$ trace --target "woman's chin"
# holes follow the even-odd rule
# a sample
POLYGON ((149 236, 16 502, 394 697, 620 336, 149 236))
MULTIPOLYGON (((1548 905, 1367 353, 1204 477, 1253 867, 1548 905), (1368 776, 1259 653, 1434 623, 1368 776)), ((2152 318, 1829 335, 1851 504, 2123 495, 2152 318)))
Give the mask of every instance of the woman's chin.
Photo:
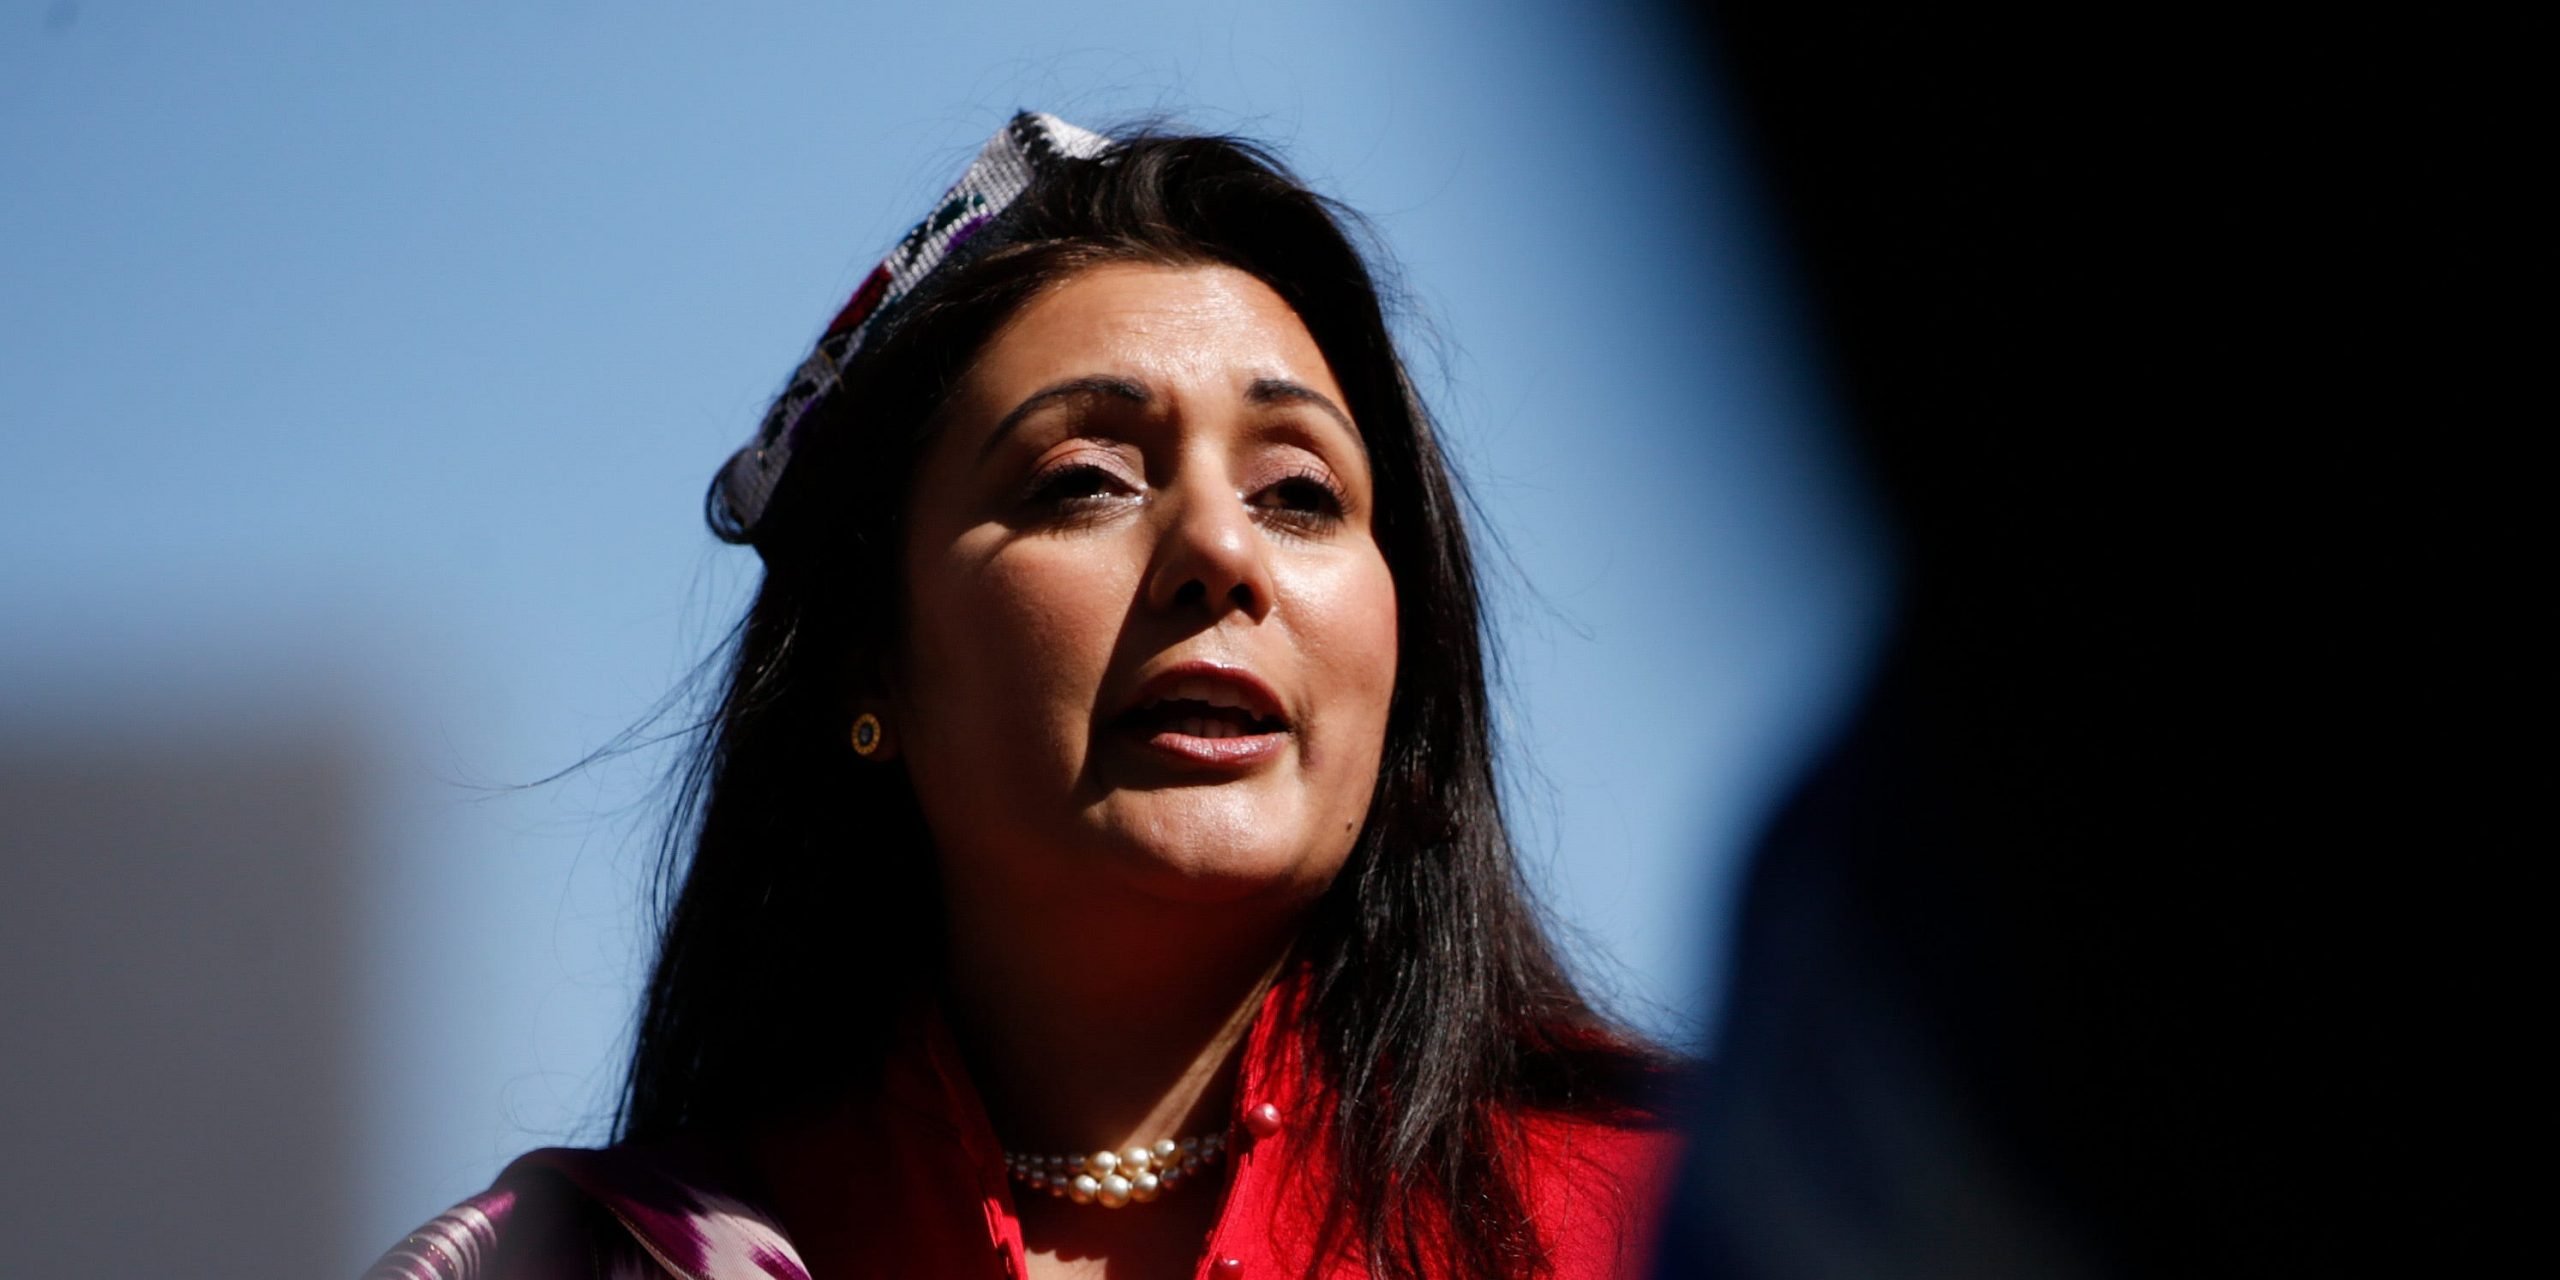
POLYGON ((1132 851, 1123 863, 1130 888, 1138 894, 1176 906, 1196 907, 1293 906, 1321 894, 1325 881, 1310 883, 1295 867, 1273 860, 1227 856, 1201 857, 1153 851, 1132 851))
POLYGON ((1337 833, 1329 840, 1294 813, 1285 817, 1245 805, 1226 805, 1211 797, 1171 797, 1155 792, 1142 822, 1109 822, 1103 832, 1109 859, 1131 891, 1172 904, 1192 906, 1300 905, 1320 895, 1348 857, 1350 833, 1337 833))

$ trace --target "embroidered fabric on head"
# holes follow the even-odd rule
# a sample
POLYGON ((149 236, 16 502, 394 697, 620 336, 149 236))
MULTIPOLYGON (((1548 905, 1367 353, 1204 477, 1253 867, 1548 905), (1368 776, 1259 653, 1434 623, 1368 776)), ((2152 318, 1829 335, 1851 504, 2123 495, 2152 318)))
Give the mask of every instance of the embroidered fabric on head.
POLYGON ((1092 159, 1110 147, 1109 139, 1046 114, 1022 112, 988 141, 965 172, 859 285, 765 415, 753 437, 730 457, 715 478, 705 506, 714 534, 731 543, 750 543, 791 456, 800 424, 839 388, 841 371, 880 322, 961 245, 1021 196, 1038 173, 1063 159, 1092 159))

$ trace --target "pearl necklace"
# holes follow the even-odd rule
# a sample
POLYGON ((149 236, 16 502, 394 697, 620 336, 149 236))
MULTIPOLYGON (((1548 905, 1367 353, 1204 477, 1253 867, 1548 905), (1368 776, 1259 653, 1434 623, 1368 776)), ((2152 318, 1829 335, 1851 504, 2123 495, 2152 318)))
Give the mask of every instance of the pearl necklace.
POLYGON ((1032 1188, 1079 1204, 1098 1203, 1109 1208, 1152 1201, 1222 1156, 1227 1135, 1222 1131, 1196 1137, 1159 1140, 1151 1145, 1134 1145, 1123 1151, 1100 1150, 1087 1155, 1038 1155, 1005 1153, 1008 1175, 1032 1188))

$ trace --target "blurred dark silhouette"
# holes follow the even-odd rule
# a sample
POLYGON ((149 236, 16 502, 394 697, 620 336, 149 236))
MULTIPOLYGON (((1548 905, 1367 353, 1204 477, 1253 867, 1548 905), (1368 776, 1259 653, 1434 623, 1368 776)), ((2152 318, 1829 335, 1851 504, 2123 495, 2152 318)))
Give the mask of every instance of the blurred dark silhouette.
POLYGON ((2498 727, 2524 717, 2530 584, 2521 478, 2489 376, 2525 339, 2481 311, 2513 266, 2485 231, 2488 138, 2511 80, 2485 64, 2500 39, 2341 16, 2186 19, 2154 11, 1808 4, 1695 6, 1703 63, 1741 120, 1875 484, 1897 528, 1907 588, 1894 645, 1857 720, 1764 837, 1735 930, 1734 981, 1663 1275, 1794 1277, 2373 1273, 2477 1250, 2464 1225, 2493 1198, 2481 1163, 2451 1157, 2439 1136, 2508 1126, 2468 988, 2497 969, 2478 953, 2493 892, 2470 869, 2526 850, 2495 809, 2522 796, 2529 755, 2498 727))

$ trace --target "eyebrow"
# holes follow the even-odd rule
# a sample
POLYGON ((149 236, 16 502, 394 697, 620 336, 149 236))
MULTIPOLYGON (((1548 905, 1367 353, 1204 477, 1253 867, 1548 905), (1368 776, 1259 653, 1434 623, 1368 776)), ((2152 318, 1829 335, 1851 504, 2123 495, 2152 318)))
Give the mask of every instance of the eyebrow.
POLYGON ((1102 398, 1118 399, 1139 406, 1148 404, 1152 397, 1145 387, 1130 379, 1106 375, 1086 375, 1050 384, 1032 393, 1006 414, 995 426, 977 453, 982 460, 1023 420, 1036 411, 1063 400, 1102 398))
POLYGON ((1314 406, 1329 415, 1357 440, 1363 437, 1346 412, 1330 398, 1311 388, 1285 379, 1267 377, 1254 380, 1247 389, 1245 397, 1248 403, 1259 405, 1306 404, 1314 406))
MULTIPOLYGON (((1128 378, 1096 374, 1062 380, 1034 391, 1000 419, 977 451, 983 461, 1027 416, 1060 401, 1110 397, 1142 408, 1154 398, 1142 384, 1128 378)), ((1362 436, 1346 412, 1330 398, 1311 388, 1283 378, 1257 377, 1244 392, 1247 403, 1262 406, 1289 404, 1310 404, 1334 419, 1357 440, 1362 436)))

